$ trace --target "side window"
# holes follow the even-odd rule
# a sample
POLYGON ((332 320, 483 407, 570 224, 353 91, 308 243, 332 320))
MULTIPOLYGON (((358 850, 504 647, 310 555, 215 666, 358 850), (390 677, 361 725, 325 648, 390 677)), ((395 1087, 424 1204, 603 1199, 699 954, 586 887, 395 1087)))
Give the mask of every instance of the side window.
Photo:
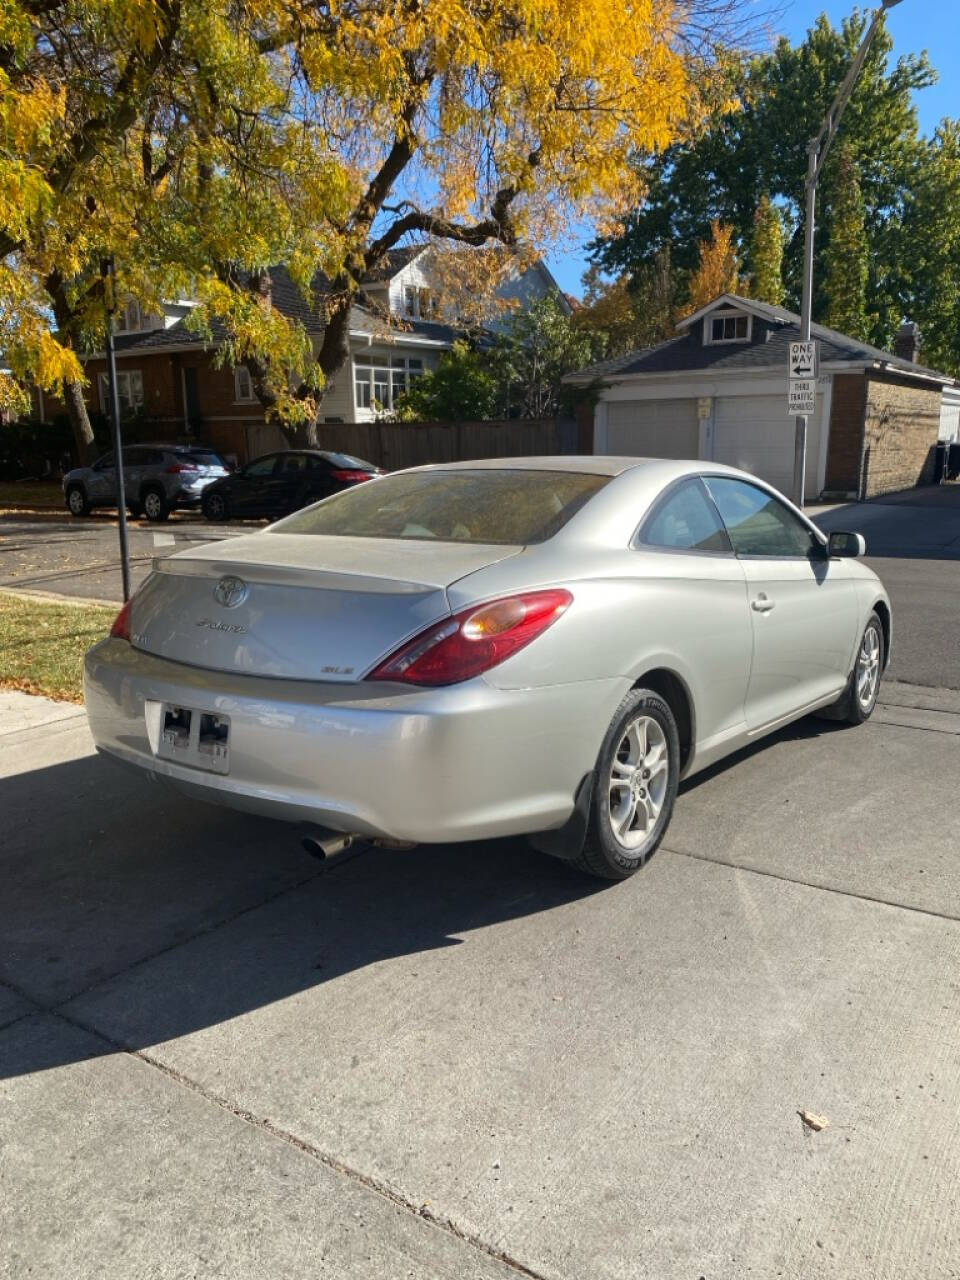
POLYGON ((307 455, 293 453, 281 456, 280 472, 286 475, 296 474, 299 475, 304 473, 309 467, 309 460, 307 455))
POLYGON ((100 471, 110 469, 115 466, 114 457, 112 452, 97 460, 94 464, 93 469, 100 471))
POLYGON ((793 558, 808 557, 816 540, 807 526, 777 498, 753 485, 733 478, 715 476, 707 478, 707 484, 720 512, 736 554, 744 556, 787 557, 793 558))
POLYGON ((262 478, 270 476, 274 473, 275 466, 277 461, 277 455, 269 455, 252 463, 245 468, 245 475, 257 478, 262 478))
POLYGON ((699 478, 691 478, 675 488, 657 503, 641 528, 639 541, 646 545, 665 549, 727 553, 732 549, 716 509, 699 478))

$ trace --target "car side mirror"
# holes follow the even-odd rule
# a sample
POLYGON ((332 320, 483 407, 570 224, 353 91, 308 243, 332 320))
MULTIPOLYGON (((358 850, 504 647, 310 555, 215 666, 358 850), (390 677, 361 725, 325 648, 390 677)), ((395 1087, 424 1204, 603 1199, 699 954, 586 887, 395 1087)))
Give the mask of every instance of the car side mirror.
POLYGON ((841 531, 834 531, 829 534, 827 551, 830 557, 839 558, 852 558, 864 556, 866 552, 866 544, 863 535, 858 533, 841 531))

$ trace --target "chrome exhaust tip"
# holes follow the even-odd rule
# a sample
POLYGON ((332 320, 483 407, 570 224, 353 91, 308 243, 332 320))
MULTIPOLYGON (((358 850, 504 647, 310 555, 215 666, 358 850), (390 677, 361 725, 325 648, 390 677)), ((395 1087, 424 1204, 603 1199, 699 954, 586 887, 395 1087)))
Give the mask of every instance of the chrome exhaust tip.
POLYGON ((340 834, 332 833, 328 835, 309 834, 302 837, 301 846, 305 852, 319 861, 324 862, 351 848, 355 842, 356 838, 353 834, 340 834))

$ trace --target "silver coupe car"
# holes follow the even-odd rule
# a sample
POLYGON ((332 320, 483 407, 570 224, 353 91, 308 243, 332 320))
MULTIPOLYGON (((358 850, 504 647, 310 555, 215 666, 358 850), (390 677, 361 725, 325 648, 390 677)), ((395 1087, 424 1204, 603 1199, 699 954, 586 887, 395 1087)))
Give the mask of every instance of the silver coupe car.
POLYGON ((705 463, 612 457, 561 457, 479 461, 406 470, 342 492, 258 532, 162 558, 84 665, 87 714, 98 749, 202 799, 335 832, 399 842, 457 841, 526 833, 537 847, 598 876, 620 880, 639 869, 657 847, 669 822, 680 780, 811 711, 858 724, 872 715, 891 644, 891 605, 879 579, 857 559, 866 550, 860 534, 823 534, 776 491, 744 472, 705 463))

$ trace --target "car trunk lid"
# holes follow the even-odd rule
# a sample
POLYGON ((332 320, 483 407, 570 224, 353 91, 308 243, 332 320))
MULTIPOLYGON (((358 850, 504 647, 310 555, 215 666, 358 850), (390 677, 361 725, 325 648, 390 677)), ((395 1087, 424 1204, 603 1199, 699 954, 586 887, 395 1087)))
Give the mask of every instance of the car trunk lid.
POLYGON ((521 548, 417 541, 327 537, 263 532, 197 548, 155 562, 155 571, 135 596, 131 616, 132 644, 143 651, 203 668, 286 678, 350 683, 357 680, 410 636, 450 612, 446 588, 461 578, 518 552, 521 548))

